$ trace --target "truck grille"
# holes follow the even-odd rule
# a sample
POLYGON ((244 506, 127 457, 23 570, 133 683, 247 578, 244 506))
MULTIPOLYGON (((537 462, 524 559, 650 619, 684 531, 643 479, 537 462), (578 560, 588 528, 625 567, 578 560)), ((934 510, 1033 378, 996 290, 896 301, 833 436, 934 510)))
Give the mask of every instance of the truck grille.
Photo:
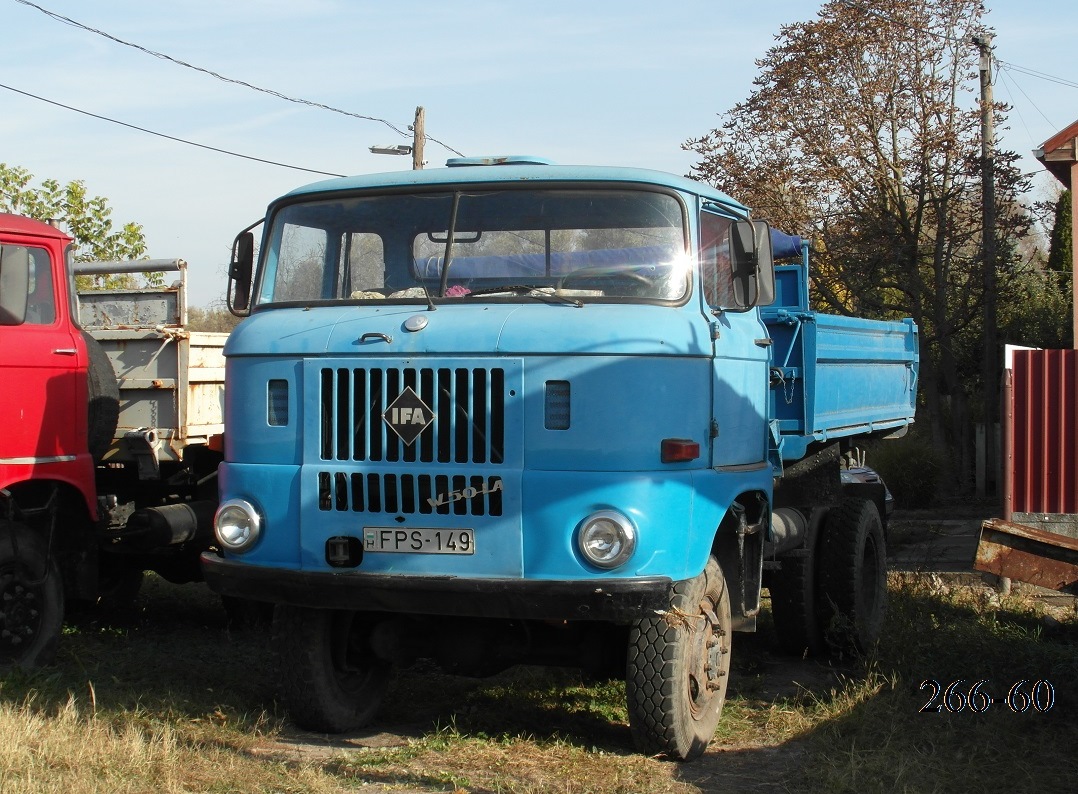
POLYGON ((350 473, 322 471, 318 475, 318 501, 320 510, 399 514, 427 514, 489 516, 502 516, 502 478, 477 475, 453 475, 350 473))
POLYGON ((441 463, 500 464, 504 461, 504 427, 505 381, 504 370, 499 368, 327 368, 320 370, 320 455, 323 460, 336 460, 441 463), (382 419, 382 415, 398 396, 409 387, 436 416, 412 444, 405 444, 382 419))

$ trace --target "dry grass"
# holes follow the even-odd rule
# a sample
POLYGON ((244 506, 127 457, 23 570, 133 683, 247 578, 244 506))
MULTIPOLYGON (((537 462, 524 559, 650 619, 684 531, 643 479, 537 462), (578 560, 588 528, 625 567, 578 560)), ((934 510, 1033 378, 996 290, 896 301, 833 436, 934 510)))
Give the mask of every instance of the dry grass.
POLYGON ((203 588, 152 585, 135 614, 109 623, 86 617, 69 627, 57 668, 32 677, 12 675, 0 680, 0 792, 293 792, 384 791, 532 792, 851 791, 1073 790, 1078 764, 1068 749, 1078 743, 1078 615, 1021 594, 1001 600, 983 587, 949 587, 929 577, 892 576, 890 613, 884 638, 872 658, 839 663, 786 659, 772 651, 773 637, 766 626, 757 636, 738 636, 728 706, 711 751, 698 763, 680 766, 633 754, 620 683, 584 685, 573 672, 519 668, 489 681, 461 680, 422 666, 400 673, 392 686, 381 724, 406 737, 401 746, 378 749, 343 744, 334 750, 276 751, 284 719, 272 698, 273 680, 264 633, 231 634, 215 601, 203 588), (986 677, 997 696, 1021 678, 1049 680, 1056 686, 1057 702, 1049 713, 1016 714, 999 704, 984 714, 919 713, 929 694, 918 689, 925 678, 947 683, 962 678, 970 685, 986 677))
POLYGON ((285 765, 260 762, 242 751, 249 739, 178 722, 159 720, 148 714, 96 715, 83 709, 73 698, 57 709, 42 709, 31 699, 18 705, 0 704, 0 791, 27 794, 62 792, 117 794, 160 791, 169 794, 196 791, 264 792, 269 791, 339 792, 338 780, 312 765, 285 765))

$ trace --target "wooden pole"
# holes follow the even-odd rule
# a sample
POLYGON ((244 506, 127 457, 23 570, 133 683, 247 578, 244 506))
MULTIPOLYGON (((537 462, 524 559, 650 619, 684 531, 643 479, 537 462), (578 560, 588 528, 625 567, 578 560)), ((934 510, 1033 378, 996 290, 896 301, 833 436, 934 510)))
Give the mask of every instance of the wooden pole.
POLYGON ((1000 461, 996 451, 995 426, 999 419, 999 403, 1000 369, 997 328, 997 259, 994 167, 995 163, 994 128, 994 104, 992 80, 992 33, 972 39, 980 52, 981 131, 982 143, 982 182, 984 325, 984 361, 983 365, 985 429, 985 452, 987 479, 993 482, 997 497, 1001 494, 1000 461))
POLYGON ((416 110, 414 124, 412 125, 413 135, 413 145, 412 149, 413 165, 413 170, 422 170, 424 161, 425 125, 425 109, 420 105, 416 110))

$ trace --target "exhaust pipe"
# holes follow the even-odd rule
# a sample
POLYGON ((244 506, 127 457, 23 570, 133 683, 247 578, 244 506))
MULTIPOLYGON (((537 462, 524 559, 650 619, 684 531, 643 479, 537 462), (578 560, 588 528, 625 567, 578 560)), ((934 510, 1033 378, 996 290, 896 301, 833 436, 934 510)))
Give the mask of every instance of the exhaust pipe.
POLYGON ((213 537, 213 518, 217 506, 215 501, 198 501, 139 509, 131 515, 125 527, 112 537, 112 551, 148 552, 167 547, 179 545, 195 541, 209 546, 213 537))

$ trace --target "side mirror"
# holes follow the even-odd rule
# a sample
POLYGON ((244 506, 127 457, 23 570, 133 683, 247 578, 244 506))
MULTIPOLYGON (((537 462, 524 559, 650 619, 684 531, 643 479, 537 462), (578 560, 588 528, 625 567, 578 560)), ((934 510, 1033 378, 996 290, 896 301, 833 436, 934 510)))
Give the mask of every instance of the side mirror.
POLYGON ((775 281, 770 227, 765 221, 737 221, 731 227, 731 244, 734 300, 738 307, 743 309, 770 304, 775 300, 775 281))
POLYGON ((10 246, 0 246, 0 326, 20 326, 25 320, 29 290, 30 259, 28 249, 24 247, 10 246))
POLYGON ((254 235, 249 229, 240 233, 236 238, 233 246, 226 300, 229 311, 236 316, 246 316, 250 314, 251 287, 254 262, 254 235))

